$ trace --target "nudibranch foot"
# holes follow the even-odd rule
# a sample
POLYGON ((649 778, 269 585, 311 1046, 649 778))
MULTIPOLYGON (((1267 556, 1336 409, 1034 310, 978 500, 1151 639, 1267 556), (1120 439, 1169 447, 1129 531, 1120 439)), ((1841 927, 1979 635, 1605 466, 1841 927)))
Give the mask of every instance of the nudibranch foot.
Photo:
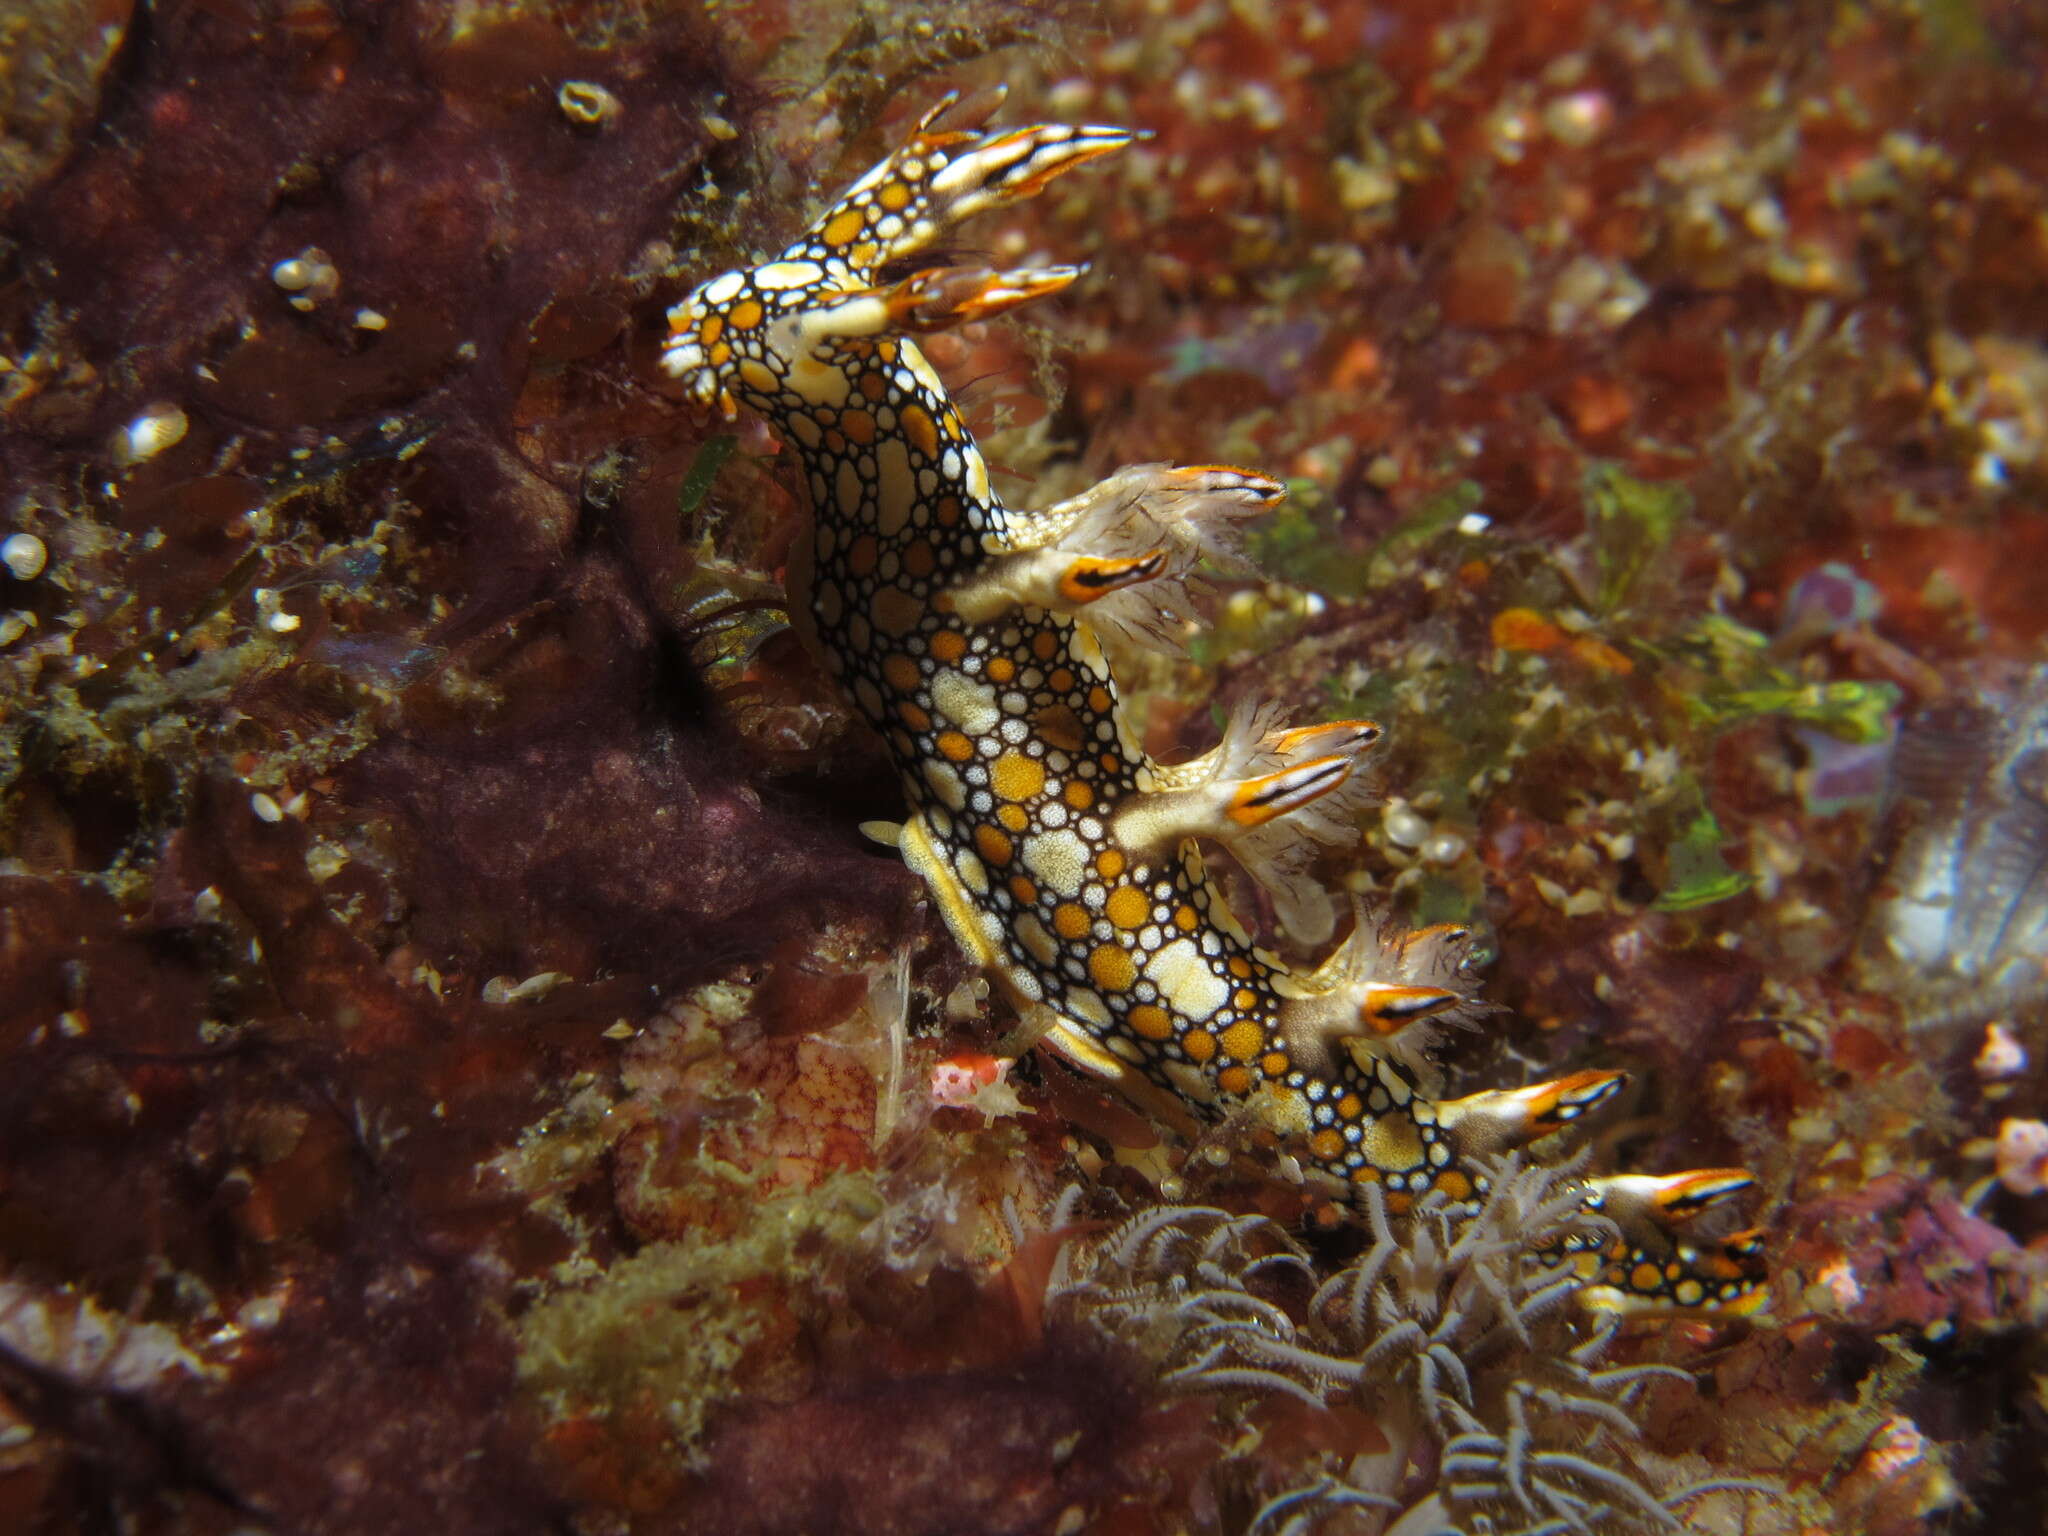
MULTIPOLYGON (((1497 1155, 1574 1123, 1617 1093, 1624 1074, 1597 1070, 1438 1103, 1428 1049, 1444 1027, 1480 1018, 1473 934, 1459 925, 1407 932, 1355 902, 1353 930, 1318 967, 1299 971, 1252 940, 1206 871, 1201 846, 1222 845, 1271 895, 1278 923, 1298 945, 1320 945, 1334 934, 1337 912, 1309 869, 1321 850, 1356 838, 1377 725, 1362 719, 1290 725, 1270 703, 1241 705, 1213 751, 1180 766, 1152 762, 1122 705, 1106 637, 1175 651, 1200 621, 1192 595, 1204 569, 1243 569, 1240 528, 1280 500, 1279 482, 1233 465, 1138 465, 1052 507, 1011 509, 992 488, 986 462, 912 333, 983 318, 1068 286, 1082 269, 1049 265, 1004 271, 906 263, 963 219, 1037 193, 1054 177, 1134 141, 1124 129, 1049 125, 985 132, 986 112, 964 108, 942 129, 950 98, 778 257, 709 279, 672 310, 663 363, 707 407, 755 409, 779 429, 800 466, 815 518, 789 561, 801 626, 892 755, 909 808, 893 840, 966 952, 1002 981, 1036 1038, 1183 1131, 1246 1116, 1280 1137, 1310 1177, 1362 1209, 1402 1214, 1426 1197, 1457 1202, 1483 1195, 1497 1155)), ((1746 1175, 1711 1171, 1584 1186, 1618 1246, 1548 1255, 1602 1304, 1742 1309, 1762 1294, 1753 1236, 1695 1243, 1670 1233, 1674 1219, 1745 1186, 1746 1175)))

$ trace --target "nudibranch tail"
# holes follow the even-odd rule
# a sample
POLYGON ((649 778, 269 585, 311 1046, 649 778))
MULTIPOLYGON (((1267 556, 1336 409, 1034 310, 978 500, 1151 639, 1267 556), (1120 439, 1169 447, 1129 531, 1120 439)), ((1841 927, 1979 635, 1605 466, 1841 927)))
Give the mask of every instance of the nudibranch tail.
MULTIPOLYGON (((1321 1183, 1396 1214, 1433 1189, 1459 1201, 1483 1191, 1492 1155, 1567 1126, 1617 1093, 1623 1074, 1585 1070, 1551 1082, 1435 1102, 1427 1050, 1443 1027, 1480 1018, 1472 933, 1454 925, 1404 933, 1355 902, 1353 931, 1319 967, 1300 972, 1251 939, 1206 871, 1199 845, 1221 843, 1270 894, 1280 926, 1298 943, 1319 944, 1334 932, 1336 912, 1308 868, 1323 848, 1355 838, 1376 724, 1354 720, 1288 726, 1270 704, 1242 705, 1212 752, 1176 767, 1150 761, 1129 726, 1103 636, 1175 651, 1200 619, 1193 597, 1204 569, 1243 569, 1240 527, 1279 501, 1279 482, 1232 465, 1138 465, 1050 508, 1008 508, 960 414, 909 333, 974 320, 1066 287, 1079 268, 903 268, 962 219, 1039 192, 1050 179, 1133 141, 1124 129, 1046 125, 985 132, 983 114, 940 129, 950 98, 774 261, 711 278, 672 310, 664 363, 707 406, 755 409, 778 427, 799 459, 816 517, 807 546, 791 557, 792 606, 898 767, 909 813, 892 838, 969 954, 995 972, 1056 1049, 1181 1125, 1247 1110, 1286 1139, 1321 1183)), ((1665 1233, 1676 1216, 1732 1192, 1746 1176, 1713 1169, 1660 1181, 1588 1183, 1587 1202, 1614 1206, 1619 1254, 1575 1250, 1547 1256, 1626 1304, 1735 1307, 1760 1292, 1752 1238, 1690 1245, 1665 1233)))

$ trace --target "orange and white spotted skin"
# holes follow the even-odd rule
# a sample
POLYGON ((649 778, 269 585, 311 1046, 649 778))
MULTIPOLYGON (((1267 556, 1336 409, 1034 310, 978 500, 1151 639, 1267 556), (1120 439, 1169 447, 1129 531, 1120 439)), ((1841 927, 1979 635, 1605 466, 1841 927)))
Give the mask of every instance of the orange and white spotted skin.
POLYGON ((1067 286, 1079 268, 924 268, 885 282, 962 219, 1037 192, 1051 178, 1133 141, 1123 129, 1046 125, 982 132, 984 118, 941 129, 950 98, 774 261, 711 278, 672 310, 663 364, 707 407, 756 410, 780 429, 802 461, 815 513, 813 537, 792 562, 792 607, 808 605, 804 629, 892 752, 910 808, 895 840, 965 949, 997 973, 1059 1051, 1182 1127, 1243 1108, 1299 1145, 1314 1172, 1352 1192, 1376 1184, 1397 1212, 1434 1187, 1460 1199, 1476 1191, 1472 1159, 1548 1134, 1612 1096, 1623 1074, 1587 1071, 1549 1084, 1435 1104, 1417 1089, 1418 1042, 1445 1022, 1480 1014, 1463 929, 1394 934, 1364 917, 1328 962, 1303 973, 1253 944, 1203 870, 1197 840, 1220 841, 1276 895, 1276 912, 1298 942, 1319 943, 1334 927, 1328 903, 1304 876, 1315 845, 1355 835, 1356 765, 1380 733, 1369 721, 1283 728, 1268 709, 1242 711, 1214 753, 1176 768, 1152 764, 1131 736, 1099 633, 1172 650, 1194 624, 1187 589, 1199 562, 1236 560, 1235 527, 1280 499, 1277 482, 1233 466, 1139 466, 1049 509, 1009 509, 992 491, 985 462, 938 378, 907 334, 983 317, 1067 286))

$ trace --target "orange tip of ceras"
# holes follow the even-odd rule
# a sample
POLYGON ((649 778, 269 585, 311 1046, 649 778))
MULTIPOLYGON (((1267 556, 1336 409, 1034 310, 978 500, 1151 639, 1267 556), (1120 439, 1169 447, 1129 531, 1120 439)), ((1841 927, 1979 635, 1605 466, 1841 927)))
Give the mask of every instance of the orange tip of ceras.
POLYGON ((1439 1106, 1440 1117, 1447 1126, 1469 1126, 1471 1130, 1502 1147, 1517 1145, 1540 1138, 1574 1122, 1619 1092, 1628 1080, 1626 1072, 1588 1070, 1516 1089, 1483 1091, 1439 1106))
POLYGON ((1515 1092, 1526 1097, 1534 1121, 1552 1129, 1573 1121, 1618 1093, 1628 1080, 1628 1073, 1621 1071, 1584 1070, 1547 1083, 1533 1085, 1515 1092))
POLYGON ((1059 592, 1064 599, 1077 606, 1086 605, 1119 590, 1156 578, 1166 566, 1167 552, 1162 546, 1135 557, 1115 559, 1078 557, 1059 579, 1059 592))
POLYGON ((1301 751, 1313 744, 1319 755, 1327 753, 1357 753, 1371 746, 1381 737, 1382 731, 1376 722, 1361 719, 1333 721, 1291 728, 1274 733, 1267 741, 1276 751, 1291 754, 1301 751))
POLYGON ((1395 1034, 1412 1022, 1455 1006, 1462 1000, 1460 994, 1442 989, 1410 985, 1369 983, 1364 988, 1359 1008, 1360 1019, 1382 1036, 1395 1034))
POLYGON ((1627 1181, 1643 1183, 1648 1200, 1667 1221, 1683 1221, 1720 1202, 1755 1186, 1755 1178, 1744 1169, 1703 1169, 1665 1175, 1626 1175, 1627 1181))
POLYGON ((1286 491, 1284 484, 1256 471, 1232 465, 1209 464, 1177 466, 1168 472, 1168 478, 1182 489, 1199 492, 1242 491, 1270 506, 1284 498, 1286 491))
POLYGON ((1269 774, 1245 780, 1234 793, 1226 813, 1231 821, 1244 828, 1257 827, 1337 789, 1348 776, 1353 761, 1349 754, 1322 757, 1269 774))

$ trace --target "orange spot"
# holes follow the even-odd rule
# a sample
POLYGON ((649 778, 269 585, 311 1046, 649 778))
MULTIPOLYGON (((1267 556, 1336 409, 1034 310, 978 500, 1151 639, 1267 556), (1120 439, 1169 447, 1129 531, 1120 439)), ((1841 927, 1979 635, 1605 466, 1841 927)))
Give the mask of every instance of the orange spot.
POLYGON ((714 366, 722 366, 731 359, 732 353, 730 345, 724 342, 720 342, 711 348, 707 356, 710 363, 714 366))
POLYGON ((1193 1030, 1183 1036, 1180 1043, 1189 1058, 1197 1063, 1205 1063, 1214 1056, 1216 1049, 1216 1039, 1210 1032, 1203 1030, 1193 1030))
POLYGON ((895 362, 899 352, 898 344, 893 340, 879 343, 876 350, 882 361, 889 363, 895 362))
POLYGON ((1331 1128, 1325 1128, 1314 1133, 1309 1142, 1311 1152, 1318 1160, 1326 1162, 1334 1161, 1341 1157, 1345 1144, 1341 1133, 1331 1128))
POLYGON ((1041 661, 1048 660, 1054 655, 1058 647, 1058 636, 1051 629, 1042 629, 1032 637, 1031 652, 1041 661))
POLYGON ((1112 880, 1120 876, 1126 866, 1126 857, 1120 850, 1108 849, 1098 855, 1095 862, 1098 873, 1106 880, 1112 880))
POLYGON ((857 444, 864 445, 872 444, 876 436, 876 425, 872 415, 863 410, 855 409, 844 412, 841 419, 841 427, 848 439, 857 444))
POLYGON ((1106 912, 1112 922, 1120 928, 1133 929, 1143 926, 1149 916, 1149 903, 1145 895, 1134 886, 1120 885, 1109 895, 1106 905, 1106 912))
POLYGON ((893 653, 883 663, 883 673, 886 681, 899 691, 909 691, 915 689, 920 679, 918 666, 912 658, 902 653, 893 653))
POLYGON ((762 305, 757 301, 749 299, 732 308, 728 316, 729 324, 736 330, 748 330, 759 324, 764 314, 762 305))
POLYGON ((973 744, 965 735, 957 731, 946 731, 939 736, 937 744, 941 753, 954 762, 964 762, 973 756, 973 744))
POLYGON ((1413 1205, 1413 1195, 1405 1191, 1390 1191, 1385 1198, 1389 1214, 1405 1215, 1413 1205))
POLYGON ((853 207, 842 211, 824 226, 821 235, 825 243, 836 248, 844 246, 856 238, 863 230, 865 219, 863 209, 853 207))
POLYGON ((1131 1010, 1127 1017, 1127 1021, 1134 1032, 1144 1038, 1152 1040, 1164 1040, 1172 1035, 1172 1017, 1163 1009, 1153 1004, 1141 1004, 1131 1010))
POLYGON ((892 180, 884 185, 877 194, 877 200, 886 210, 899 211, 909 204, 911 197, 910 189, 902 182, 892 180))
POLYGON ((1353 1182, 1360 1184, 1378 1183, 1381 1177, 1380 1171, 1368 1164, 1360 1166, 1352 1171, 1351 1176, 1353 1182))
POLYGON ((885 587, 876 593, 870 605, 875 626, 885 634, 897 637, 909 634, 915 628, 926 610, 924 602, 916 596, 895 587, 885 587))
POLYGON ((1086 810, 1093 804, 1094 792, 1086 782, 1079 780, 1068 780, 1062 792, 1062 797, 1071 808, 1086 810))
POLYGON ((1021 807, 1015 804, 1006 804, 997 808, 996 814, 999 823, 1012 832, 1021 833, 1029 826, 1029 817, 1021 807))
POLYGON ((1240 989, 1233 996, 1233 1006, 1242 1011, 1247 1011, 1255 1007, 1257 1002, 1257 995, 1249 989, 1240 989))
POLYGON ((1630 1277, 1632 1288, 1640 1292, 1649 1292, 1657 1289, 1663 1277, 1657 1266, 1651 1263, 1640 1263, 1634 1267, 1630 1277))
POLYGON ((1465 562, 1458 567, 1456 574, 1460 584, 1469 590, 1478 591, 1486 585, 1490 575, 1490 565, 1483 559, 1474 559, 1465 562))
POLYGON ((1563 391, 1563 407, 1580 436, 1591 439, 1606 437, 1627 423, 1635 412, 1635 401, 1627 389, 1616 381, 1580 374, 1568 382, 1563 391))
POLYGON ((1222 1048, 1227 1055, 1240 1061, 1248 1061, 1259 1053, 1265 1042, 1265 1033, 1259 1024, 1251 1020, 1239 1020, 1223 1031, 1221 1038, 1222 1048))
POLYGON ((932 636, 930 642, 931 653, 938 660, 949 663, 956 661, 966 652, 967 644, 964 636, 957 631, 941 630, 932 636))
POLYGON ((1582 635, 1573 639, 1569 647, 1570 653, 1579 661, 1598 670, 1624 676, 1633 673, 1634 664, 1628 656, 1597 638, 1582 635))
POLYGON ((1072 940, 1085 936, 1092 926, 1092 920, 1084 907, 1074 903, 1062 903, 1054 910, 1053 921, 1055 930, 1061 937, 1072 940))
POLYGON ((703 321, 699 329, 699 343, 707 348, 715 343, 724 330, 725 320, 723 316, 713 315, 703 321))
POLYGON ((975 842, 984 859, 991 864, 1003 865, 1008 863, 1014 854, 1014 846, 1010 837, 994 826, 983 824, 975 828, 975 842))
POLYGON ((1535 610, 1518 606, 1498 613, 1491 622, 1491 637, 1494 645, 1505 650, 1523 652, 1547 652, 1564 643, 1566 637, 1564 631, 1535 610))
POLYGON ((885 392, 887 385, 883 375, 870 371, 862 376, 859 387, 863 396, 871 402, 879 401, 885 392))
POLYGON ((959 522, 962 511, 962 505, 956 497, 948 496, 941 499, 937 506, 935 515, 941 526, 952 527, 959 522))
POLYGON ((1182 932, 1193 932, 1199 923, 1199 917, 1194 908, 1183 903, 1174 913, 1174 922, 1182 932))
POLYGON ((1110 709, 1112 701, 1106 688, 1098 684, 1091 688, 1088 695, 1089 708, 1098 713, 1105 713, 1110 709))
POLYGON ((1105 752, 1100 755, 1098 760, 1101 766, 1105 771, 1114 773, 1123 765, 1115 753, 1105 752))
POLYGON ((1441 1190, 1453 1200, 1465 1200, 1473 1194, 1473 1187, 1469 1178, 1463 1172, 1451 1168, 1439 1174, 1435 1182, 1435 1187, 1441 1190))
POLYGON ((865 577, 874 570, 878 557, 878 547, 876 539, 872 535, 864 534, 854 540, 847 553, 847 567, 855 577, 865 577))
POLYGON ((1063 695, 1073 688, 1075 680, 1072 670, 1065 667, 1060 667, 1051 672, 1047 679, 1047 685, 1051 691, 1063 695))
POLYGON ((999 683, 1008 683, 1015 677, 1016 669, 1014 664, 1008 657, 997 657, 990 660, 987 667, 987 674, 992 681, 999 683))
POLYGON ((1028 876, 1016 875, 1009 879, 1009 888, 1014 898, 1021 904, 1029 906, 1036 903, 1038 896, 1038 890, 1035 884, 1028 876))
POLYGON ((917 539, 904 551, 903 562, 905 570, 913 577, 920 578, 930 575, 935 566, 935 554, 929 540, 917 539))
POLYGON ((899 421, 904 432, 924 457, 930 459, 938 457, 937 429, 928 413, 919 406, 907 404, 899 413, 899 421))
POLYGON ((1275 1051, 1268 1053, 1262 1057, 1259 1064, 1261 1072, 1268 1078, 1278 1079, 1284 1076, 1290 1067, 1289 1058, 1282 1052, 1275 1051))
POLYGON ((1011 801, 1021 801, 1041 793, 1045 782, 1045 771, 1042 763, 1013 751, 1002 753, 993 766, 991 773, 991 784, 998 796, 1011 801))
POLYGON ((1241 979, 1249 978, 1251 974, 1251 968, 1249 962, 1242 956, 1232 956, 1228 963, 1228 968, 1233 975, 1241 979))
POLYGON ((1356 1094, 1347 1094, 1338 1101, 1336 1108, 1337 1112, 1343 1119, 1357 1119, 1363 1108, 1362 1102, 1356 1094))
POLYGON ((1236 1096, 1241 1096, 1249 1093, 1253 1085, 1252 1075, 1249 1069, 1243 1066, 1231 1066, 1223 1069, 1217 1075, 1218 1085, 1224 1092, 1236 1096))
POLYGON ((911 730, 922 733, 930 729, 931 723, 930 715, 923 709, 914 703, 907 701, 898 705, 898 716, 911 730))
POLYGON ((1129 953, 1116 944, 1098 944, 1091 953, 1088 964, 1090 975, 1099 989, 1112 994, 1120 993, 1128 989, 1136 979, 1136 967, 1129 953))
POLYGON ((1368 337, 1359 336, 1347 345, 1339 357, 1330 376, 1330 385, 1339 391, 1353 390, 1368 382, 1380 372, 1381 356, 1378 348, 1368 337))

